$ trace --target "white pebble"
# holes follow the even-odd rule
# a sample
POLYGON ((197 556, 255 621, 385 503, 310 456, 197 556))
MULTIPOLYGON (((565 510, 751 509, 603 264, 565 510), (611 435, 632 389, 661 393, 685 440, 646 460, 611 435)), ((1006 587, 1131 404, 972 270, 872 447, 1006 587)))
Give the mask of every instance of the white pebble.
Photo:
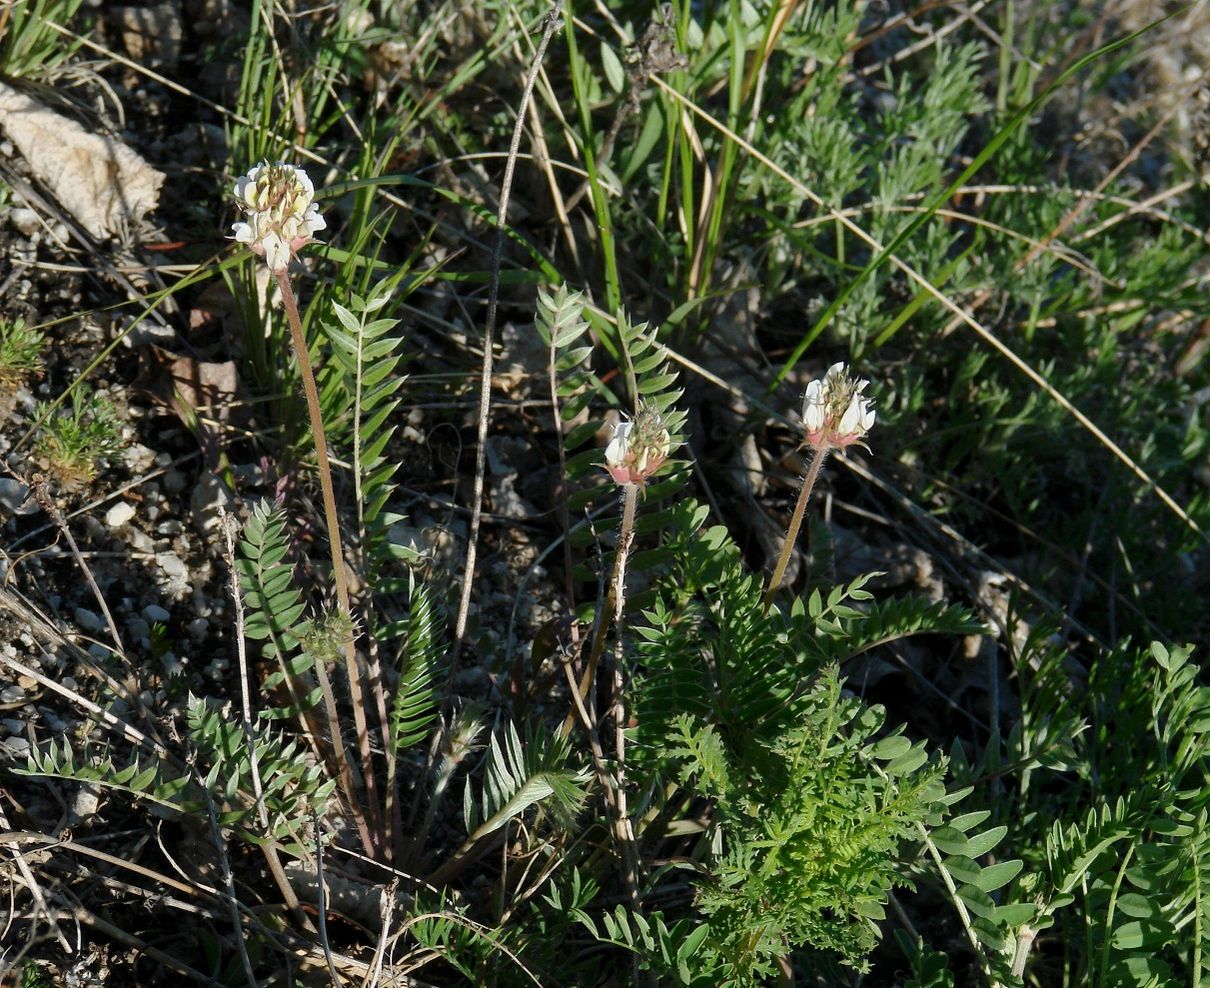
POLYGON ((159 567, 167 576, 184 582, 188 576, 188 569, 182 560, 174 552, 156 554, 156 562, 159 567))
POLYGON ((25 701, 26 697, 25 691, 18 686, 11 685, 0 689, 0 703, 7 704, 17 704, 25 701))
POLYGON ((140 529, 134 528, 129 532, 129 539, 132 549, 138 552, 147 553, 153 553, 155 548, 155 543, 152 537, 140 529))
POLYGON ((106 514, 105 519, 106 525, 111 529, 119 529, 126 525, 134 516, 136 512, 135 507, 128 502, 119 501, 110 508, 106 514))

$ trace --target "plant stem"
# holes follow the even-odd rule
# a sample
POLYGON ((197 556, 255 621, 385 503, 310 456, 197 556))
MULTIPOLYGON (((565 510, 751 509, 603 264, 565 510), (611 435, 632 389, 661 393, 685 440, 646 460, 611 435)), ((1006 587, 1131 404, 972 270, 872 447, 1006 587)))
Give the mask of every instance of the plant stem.
POLYGON ((349 685, 370 816, 369 829, 357 798, 352 773, 343 744, 341 726, 333 692, 322 662, 316 662, 315 667, 327 708, 332 743, 342 779, 342 785, 353 809, 367 852, 373 857, 382 836, 377 807, 376 784, 370 752, 363 688, 355 649, 350 599, 344 567, 343 551, 326 441, 317 389, 296 300, 287 270, 275 272, 290 327, 293 346, 299 365, 317 457, 338 610, 348 630, 344 648, 349 685))
POLYGON ((764 596, 763 609, 767 615, 775 593, 779 588, 799 533, 806 505, 809 500, 823 464, 829 452, 828 446, 817 449, 802 483, 799 495, 776 566, 771 576, 764 596))
MULTIPOLYGON (((624 599, 624 586, 626 562, 634 535, 634 526, 639 488, 637 484, 625 484, 624 489, 623 515, 620 527, 619 541, 615 554, 614 565, 604 607, 599 611, 590 648, 588 662, 579 684, 578 694, 582 702, 586 701, 602 654, 610 625, 621 615, 624 599)), ((574 721, 574 713, 569 713, 562 726, 562 734, 568 734, 574 721)))

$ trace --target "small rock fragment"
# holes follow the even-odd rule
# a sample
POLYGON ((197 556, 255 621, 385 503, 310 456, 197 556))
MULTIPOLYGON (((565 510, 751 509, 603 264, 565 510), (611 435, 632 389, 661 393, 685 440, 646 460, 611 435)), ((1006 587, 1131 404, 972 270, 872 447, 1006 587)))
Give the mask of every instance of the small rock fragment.
POLYGON ((0 689, 0 704, 6 705, 23 703, 27 697, 25 691, 18 686, 10 685, 0 689))
POLYGON ((106 513, 105 522, 110 529, 117 530, 126 525, 134 516, 136 512, 135 507, 128 502, 120 501, 112 506, 106 513))
POLYGON ((155 558, 157 566, 171 579, 183 582, 187 579, 189 572, 187 567, 175 552, 158 553, 155 558))
POLYGON ((104 623, 99 615, 89 609, 83 608, 76 608, 74 612, 74 619, 82 631, 90 634, 99 632, 104 628, 104 623))
POLYGON ((154 604, 150 604, 143 609, 142 613, 144 618, 149 622, 167 622, 171 617, 170 612, 161 606, 154 604))
POLYGON ((8 513, 23 514, 29 514, 37 510, 37 504, 31 500, 27 503, 29 488, 24 484, 12 478, 0 478, 0 508, 5 509, 8 513))

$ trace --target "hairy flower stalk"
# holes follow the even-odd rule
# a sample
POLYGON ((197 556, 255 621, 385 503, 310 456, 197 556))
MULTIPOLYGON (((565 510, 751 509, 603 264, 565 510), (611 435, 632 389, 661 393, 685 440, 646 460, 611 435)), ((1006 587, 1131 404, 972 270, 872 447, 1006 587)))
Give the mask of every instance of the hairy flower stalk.
POLYGON ((643 405, 632 420, 625 420, 614 425, 612 437, 605 450, 605 467, 611 478, 623 488, 623 513, 606 607, 598 617, 590 649, 588 663, 580 682, 579 696, 586 700, 602 653, 610 624, 620 621, 624 602, 625 567, 633 538, 637 501, 647 482, 665 463, 673 448, 673 442, 660 414, 654 407, 643 405))
POLYGON ((362 681, 352 633, 353 623, 332 477, 317 388, 296 299, 288 273, 289 264, 302 247, 314 241, 313 234, 327 227, 313 200, 315 188, 303 169, 280 161, 256 165, 235 183, 234 194, 245 219, 232 225, 236 239, 264 258, 279 286, 304 389, 316 451, 338 610, 348 632, 345 636, 344 651, 370 817, 368 823, 357 801, 357 785, 345 751, 336 700, 323 662, 314 665, 324 698, 334 754, 341 782, 368 853, 373 855, 379 847, 382 830, 378 816, 376 786, 370 750, 362 681))
POLYGON ((779 589, 800 530, 806 506, 827 456, 834 449, 843 449, 856 444, 868 449, 862 441, 875 422, 875 412, 869 399, 862 396, 869 381, 851 378, 843 362, 837 362, 830 367, 822 379, 812 380, 808 385, 803 399, 802 419, 805 436, 803 446, 810 446, 814 451, 776 565, 765 592, 764 610, 769 611, 775 592, 779 589))
MULTIPOLYGON (((633 539, 638 500, 649 479, 664 465, 675 443, 657 408, 643 404, 633 419, 614 424, 612 437, 605 451, 605 469, 622 488, 623 510, 613 568, 605 605, 598 613, 587 662, 574 702, 588 730, 595 763, 611 814, 614 834, 623 862, 623 879, 633 909, 639 910, 639 879, 641 863, 629 814, 626 787, 625 725, 626 721, 621 642, 626 566, 633 539), (616 652, 612 675, 612 700, 609 713, 614 725, 614 758, 612 774, 606 771, 596 728, 592 688, 611 624, 616 628, 616 652)), ((563 728, 570 730, 571 715, 563 728)))

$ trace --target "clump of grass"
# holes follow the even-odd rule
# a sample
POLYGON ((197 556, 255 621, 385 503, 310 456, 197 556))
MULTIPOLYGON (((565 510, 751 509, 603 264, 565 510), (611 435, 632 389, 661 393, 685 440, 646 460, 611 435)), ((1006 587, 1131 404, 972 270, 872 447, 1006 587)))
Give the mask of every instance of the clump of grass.
POLYGON ((8 420, 16 404, 17 392, 28 378, 40 372, 42 365, 42 356, 45 346, 45 337, 40 331, 28 327, 21 318, 14 321, 0 320, 0 426, 8 420))
POLYGON ((26 325, 22 318, 12 321, 0 320, 0 394, 15 391, 28 377, 40 371, 42 364, 42 355, 45 348, 45 337, 43 333, 26 325))
MULTIPOLYGON (((116 409, 108 399, 84 388, 77 388, 72 391, 70 409, 61 409, 47 416, 35 446, 36 461, 57 481, 59 487, 66 491, 77 491, 95 478, 100 460, 117 456, 122 447, 121 426, 116 409)), ((45 406, 39 406, 39 419, 46 413, 45 406)))

